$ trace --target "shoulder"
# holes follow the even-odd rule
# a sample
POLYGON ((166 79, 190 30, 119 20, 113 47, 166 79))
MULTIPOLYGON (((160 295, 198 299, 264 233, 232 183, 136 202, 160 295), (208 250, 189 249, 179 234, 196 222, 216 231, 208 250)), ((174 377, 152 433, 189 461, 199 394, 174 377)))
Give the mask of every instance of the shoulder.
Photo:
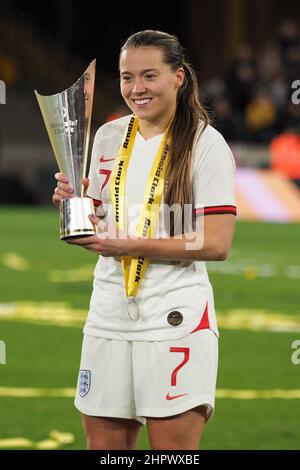
POLYGON ((229 146, 221 133, 211 125, 207 125, 202 132, 203 127, 203 123, 200 121, 199 125, 195 143, 196 148, 201 149, 206 149, 212 147, 218 146, 230 150, 229 146))
POLYGON ((130 114, 114 120, 108 122, 101 126, 97 131, 95 137, 95 141, 99 141, 101 139, 113 139, 117 137, 119 135, 122 137, 124 133, 129 121, 132 116, 132 114, 130 114))
POLYGON ((193 152, 193 156, 194 164, 198 165, 209 159, 210 163, 217 165, 225 160, 231 164, 235 165, 233 155, 231 150, 228 144, 221 133, 211 125, 207 125, 203 131, 203 124, 204 123, 200 122, 197 134, 195 140, 193 152))

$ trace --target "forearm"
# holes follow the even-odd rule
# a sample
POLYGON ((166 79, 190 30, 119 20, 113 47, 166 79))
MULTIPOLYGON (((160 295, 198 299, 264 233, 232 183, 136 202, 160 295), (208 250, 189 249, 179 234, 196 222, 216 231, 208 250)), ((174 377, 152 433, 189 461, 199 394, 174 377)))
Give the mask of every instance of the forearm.
POLYGON ((186 261, 199 260, 205 261, 214 260, 222 260, 226 258, 226 254, 220 242, 213 236, 209 238, 207 236, 205 242, 203 242, 203 236, 194 232, 183 234, 181 238, 176 238, 172 237, 165 239, 159 238, 161 239, 131 239, 127 250, 126 251, 126 255, 131 256, 141 256, 153 259, 186 261))

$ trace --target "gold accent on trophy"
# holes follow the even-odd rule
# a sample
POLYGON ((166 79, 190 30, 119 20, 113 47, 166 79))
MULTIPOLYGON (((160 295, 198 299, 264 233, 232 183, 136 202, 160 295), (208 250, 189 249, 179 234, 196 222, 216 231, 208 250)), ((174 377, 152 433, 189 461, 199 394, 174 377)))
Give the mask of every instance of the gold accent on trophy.
POLYGON ((71 237, 94 235, 96 230, 87 215, 94 213, 93 199, 84 196, 84 188, 81 181, 85 177, 88 152, 94 90, 95 79, 96 59, 94 59, 80 78, 72 86, 57 94, 47 96, 41 95, 35 90, 36 95, 45 124, 52 147, 60 172, 65 174, 74 189, 74 198, 64 198, 60 205, 60 238, 65 239, 71 237))

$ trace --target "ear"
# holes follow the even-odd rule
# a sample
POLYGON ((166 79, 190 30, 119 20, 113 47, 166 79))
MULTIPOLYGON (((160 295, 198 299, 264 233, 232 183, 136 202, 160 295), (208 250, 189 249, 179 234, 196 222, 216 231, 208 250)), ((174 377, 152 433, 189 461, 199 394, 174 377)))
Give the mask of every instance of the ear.
POLYGON ((185 72, 184 68, 179 68, 176 73, 176 85, 179 87, 181 87, 184 81, 185 76, 185 72))

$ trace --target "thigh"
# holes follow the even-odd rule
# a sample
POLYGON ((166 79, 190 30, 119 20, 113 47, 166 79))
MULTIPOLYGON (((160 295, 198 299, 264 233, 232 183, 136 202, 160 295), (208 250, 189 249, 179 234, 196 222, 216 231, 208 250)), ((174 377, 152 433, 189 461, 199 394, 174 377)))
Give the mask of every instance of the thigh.
POLYGON ((163 418, 155 418, 147 417, 147 424, 149 441, 152 450, 195 450, 199 449, 201 437, 204 429, 206 418, 206 407, 200 406, 177 415, 163 418))
POLYGON ((89 416, 82 414, 82 420, 87 439, 87 448, 90 450, 134 450, 136 446, 140 431, 142 425, 133 419, 125 419, 101 417, 89 416))

